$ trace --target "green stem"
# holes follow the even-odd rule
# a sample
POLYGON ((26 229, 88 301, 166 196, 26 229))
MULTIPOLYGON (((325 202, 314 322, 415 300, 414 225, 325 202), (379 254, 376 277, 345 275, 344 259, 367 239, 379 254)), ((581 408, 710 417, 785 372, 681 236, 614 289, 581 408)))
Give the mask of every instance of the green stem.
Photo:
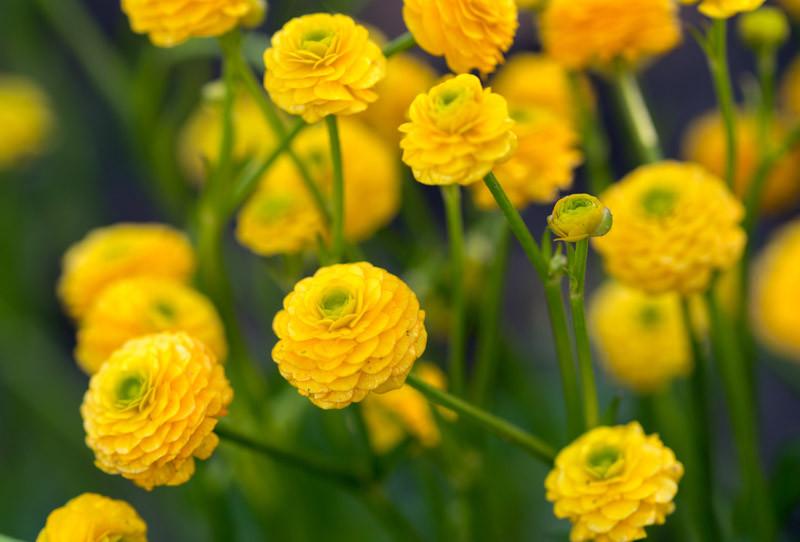
POLYGON ((641 163, 652 163, 662 159, 662 153, 660 148, 659 137, 635 75, 627 66, 620 66, 615 70, 613 83, 624 119, 634 143, 638 158, 641 163))
POLYGON ((416 45, 416 42, 413 36, 410 32, 406 32, 388 43, 383 49, 384 56, 388 58, 396 54, 401 53, 410 49, 416 45))
POLYGON ((421 542, 422 539, 416 529, 379 487, 374 486, 359 494, 365 505, 372 513, 376 517, 387 527, 387 536, 391 539, 397 542, 421 542))
POLYGON ((465 356, 466 324, 464 270, 466 255, 461 204, 461 189, 459 185, 442 186, 442 195, 444 199, 451 256, 450 261, 450 278, 449 282, 452 296, 450 309, 451 319, 449 345, 449 362, 450 384, 454 392, 458 395, 463 394, 465 381, 465 356))
POLYGON ((331 249, 332 257, 335 262, 341 261, 344 248, 344 229, 345 213, 344 190, 344 179, 341 144, 337 119, 336 115, 328 115, 325 120, 328 131, 333 171, 332 208, 332 234, 331 249))
POLYGON ((465 401, 438 389, 426 383, 412 374, 407 377, 407 383, 422 393, 430 401, 453 410, 458 414, 487 429, 499 437, 522 448, 538 459, 549 465, 554 461, 556 453, 552 447, 542 440, 524 431, 516 426, 481 409, 465 401))
POLYGON ((580 371, 583 396, 583 411, 586 430, 596 427, 599 422, 599 415, 598 396, 596 387, 594 370, 584 307, 585 281, 589 244, 588 238, 577 242, 574 247, 568 243, 568 260, 570 283, 570 290, 569 295, 572 314, 573 329, 577 350, 577 358, 580 371))
POLYGON ((581 133, 582 144, 591 192, 595 194, 601 194, 613 181, 613 176, 610 170, 608 144, 599 116, 593 109, 587 92, 583 84, 582 74, 575 72, 570 72, 568 78, 572 104, 575 112, 577 125, 581 133))
POLYGON ((705 47, 714 86, 720 111, 722 115, 725 131, 726 147, 727 151, 726 156, 725 179, 729 187, 733 188, 735 180, 737 155, 737 143, 734 92, 730 76, 727 48, 727 19, 714 19, 708 36, 708 40, 705 47))

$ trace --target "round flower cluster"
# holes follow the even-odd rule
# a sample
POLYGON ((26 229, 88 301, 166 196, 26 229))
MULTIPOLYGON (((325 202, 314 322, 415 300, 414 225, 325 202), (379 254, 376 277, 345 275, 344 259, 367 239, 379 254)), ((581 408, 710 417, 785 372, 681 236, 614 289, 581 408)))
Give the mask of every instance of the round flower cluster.
POLYGON ((602 194, 602 200, 614 214, 614 226, 608 235, 594 239, 595 248, 603 256, 606 268, 611 276, 630 286, 652 293, 676 292, 684 295, 704 291, 708 286, 713 272, 726 270, 737 262, 743 250, 746 236, 740 225, 744 212, 742 205, 729 191, 722 180, 695 164, 668 161, 640 167, 602 194))
POLYGON ((581 436, 558 454, 554 467, 547 477, 545 483, 547 499, 553 503, 556 517, 569 519, 572 523, 570 541, 575 542, 604 542, 631 541, 646 538, 645 526, 664 524, 666 516, 674 511, 674 500, 684 469, 672 451, 663 444, 657 435, 645 435, 640 425, 634 422, 627 425, 596 428, 581 436))
POLYGON ((282 374, 299 392, 323 409, 341 408, 364 399, 369 392, 383 393, 400 387, 414 364, 424 351, 428 337, 423 323, 425 316, 414 293, 397 277, 366 262, 323 267, 311 277, 301 280, 284 300, 283 309, 274 317, 273 328, 279 340, 271 353, 282 374))
POLYGON ((376 101, 378 96, 373 87, 385 76, 386 60, 377 44, 370 39, 368 30, 345 15, 317 13, 296 18, 290 21, 272 37, 271 46, 264 53, 265 72, 263 84, 275 103, 289 113, 302 116, 307 123, 314 123, 329 115, 351 115, 365 110, 369 104, 376 101))
POLYGON ((455 73, 466 73, 476 69, 485 74, 490 73, 503 61, 503 54, 512 46, 518 25, 518 11, 514 0, 404 0, 403 16, 408 28, 421 48, 434 56, 444 56, 449 68, 455 73))
POLYGON ((178 485, 187 481, 194 472, 196 459, 207 459, 218 445, 218 438, 213 432, 219 418, 225 415, 233 396, 233 392, 216 357, 206 345, 181 332, 150 335, 131 340, 115 351, 91 380, 81 407, 87 445, 93 450, 97 467, 110 474, 119 474, 148 490, 161 485, 178 485))
POLYGON ((714 18, 730 18, 737 14, 755 10, 764 4, 765 0, 679 0, 685 4, 699 4, 699 11, 709 17, 714 18))
POLYGON ((84 493, 68 502, 63 506, 52 511, 48 517, 45 526, 38 535, 36 542, 110 542, 114 541, 135 542, 147 542, 147 526, 140 516, 128 503, 92 493, 84 493))
POLYGON ((52 113, 46 96, 37 84, 30 80, 21 76, 0 74, 0 146, 0 171, 11 168, 24 160, 41 152, 53 125, 52 113))

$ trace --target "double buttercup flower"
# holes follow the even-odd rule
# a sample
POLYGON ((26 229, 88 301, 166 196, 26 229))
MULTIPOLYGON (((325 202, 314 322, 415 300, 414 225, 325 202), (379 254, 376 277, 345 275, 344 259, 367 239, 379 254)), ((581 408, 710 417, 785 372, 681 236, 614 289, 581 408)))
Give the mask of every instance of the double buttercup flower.
POLYGON ((84 493, 51 512, 44 527, 37 537, 36 542, 110 542, 114 541, 125 542, 147 542, 147 526, 134 508, 124 501, 116 500, 94 493, 84 493))

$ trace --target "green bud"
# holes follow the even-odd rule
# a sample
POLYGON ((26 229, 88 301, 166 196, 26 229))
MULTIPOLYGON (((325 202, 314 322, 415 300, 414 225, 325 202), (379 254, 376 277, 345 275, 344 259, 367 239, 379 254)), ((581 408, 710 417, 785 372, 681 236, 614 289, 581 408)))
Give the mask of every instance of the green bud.
POLYGON ((590 237, 603 236, 610 230, 612 223, 612 216, 608 208, 603 205, 598 198, 588 194, 574 194, 559 199, 555 205, 552 213, 548 218, 548 226, 556 235, 558 240, 569 242, 576 242, 590 237))
POLYGON ((788 38, 790 31, 790 27, 787 17, 783 11, 777 8, 765 7, 758 10, 744 14, 739 18, 739 32, 745 42, 754 50, 773 49, 780 47, 788 38))

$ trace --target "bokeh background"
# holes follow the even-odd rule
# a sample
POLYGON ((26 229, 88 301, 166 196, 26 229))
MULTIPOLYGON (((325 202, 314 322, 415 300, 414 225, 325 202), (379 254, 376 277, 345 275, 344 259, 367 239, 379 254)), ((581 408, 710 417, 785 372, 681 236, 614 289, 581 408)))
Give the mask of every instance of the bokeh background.
MULTIPOLYGON (((0 72, 24 73, 39 82, 50 96, 58 124, 46 155, 18 170, 0 175, 0 214, 0 534, 33 541, 49 511, 85 490, 129 500, 148 522, 153 541, 268 540, 390 540, 368 509, 353 496, 301 472, 257 458, 243 460, 255 487, 236 486, 223 453, 202 465, 192 484, 145 493, 123 479, 105 475, 93 466, 91 452, 84 446, 79 405, 88 380, 73 364, 74 330, 58 305, 54 292, 63 251, 92 228, 120 221, 163 221, 184 227, 194 194, 175 163, 175 135, 199 99, 202 85, 219 74, 214 43, 201 41, 169 51, 154 49, 143 37, 132 34, 117 2, 104 0, 0 0, 0 72), (120 65, 133 76, 117 87, 110 71, 120 65), (92 70, 76 59, 76 47, 96 60, 92 70), (92 26, 69 9, 75 1, 90 15, 92 26), (69 42, 62 25, 80 29, 81 40, 69 42)), ((543 492, 544 468, 514 448, 489 438, 487 456, 456 450, 401 460, 389 481, 389 496, 429 540, 566 540, 567 524, 555 521, 543 492)), ((490 409, 549 439, 559 434, 563 422, 558 379, 541 292, 521 251, 513 246, 502 319, 502 358, 490 409)), ((779 483, 781 514, 795 515, 786 540, 800 539, 800 516, 792 509, 800 487, 800 433, 800 369, 762 352, 758 371, 764 453, 779 483)), ((700 49, 687 34, 682 46, 647 68, 641 81, 669 156, 677 156, 681 136, 689 120, 714 106, 712 87, 700 49)), ((277 375, 268 354, 274 340, 270 323, 284 293, 271 277, 270 263, 256 258, 231 241, 226 250, 249 342, 268 375, 277 375)), ((346 415, 319 411, 285 387, 271 400, 275 415, 271 435, 348 461, 360 452, 352 443, 346 415)), ((372 260, 396 271, 415 269, 419 253, 447 257, 439 191, 414 187, 434 217, 424 236, 402 216, 364 247, 372 260)), ((268 34, 294 15, 316 11, 344 11, 376 26, 391 38, 402 33, 401 0, 273 0, 267 22, 250 43, 257 59, 268 34)), ((610 132, 616 175, 624 174, 632 166, 607 87, 596 80, 604 121, 610 132)), ((722 491, 731 489, 734 458, 722 399, 715 406, 718 484, 722 491)), ((752 56, 736 41, 732 50, 733 74, 742 89, 753 85, 752 56)), ((537 49, 536 33, 529 15, 524 15, 515 50, 537 49)), ((535 230, 541 230, 548 208, 530 208, 525 217, 535 230)), ((636 400, 623 394, 620 418, 629 419, 640 411, 636 400)), ((779 223, 798 214, 796 209, 761 226, 761 239, 779 223)), ((781 52, 782 66, 797 52, 799 32, 781 52)), ((433 340, 427 358, 441 361, 445 351, 440 341, 433 340)), ((679 540, 669 526, 653 530, 654 539, 679 540)), ((604 402, 620 392, 601 375, 604 402)), ((591 263, 590 280, 596 284, 602 274, 596 261, 591 263)), ((580 171, 576 188, 584 186, 580 171)))

